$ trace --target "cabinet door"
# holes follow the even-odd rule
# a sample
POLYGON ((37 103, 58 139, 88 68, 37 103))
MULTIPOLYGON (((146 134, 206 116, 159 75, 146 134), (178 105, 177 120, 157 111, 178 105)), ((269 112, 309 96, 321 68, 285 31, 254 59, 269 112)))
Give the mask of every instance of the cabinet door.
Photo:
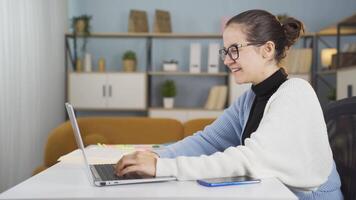
POLYGON ((356 67, 342 68, 338 70, 337 71, 336 79, 337 85, 336 92, 337 90, 337 100, 338 100, 349 97, 350 96, 355 96, 356 94, 356 77, 355 79, 356 71, 356 67))
POLYGON ((101 108, 106 108, 106 101, 105 96, 107 95, 106 88, 106 74, 100 74, 78 73, 69 73, 69 79, 68 92, 69 102, 76 108, 88 109, 101 108))
POLYGON ((107 102, 108 108, 119 109, 138 109, 136 110, 146 109, 146 83, 147 77, 145 73, 117 73, 115 74, 108 74, 108 85, 107 83, 108 91, 108 97, 107 102))

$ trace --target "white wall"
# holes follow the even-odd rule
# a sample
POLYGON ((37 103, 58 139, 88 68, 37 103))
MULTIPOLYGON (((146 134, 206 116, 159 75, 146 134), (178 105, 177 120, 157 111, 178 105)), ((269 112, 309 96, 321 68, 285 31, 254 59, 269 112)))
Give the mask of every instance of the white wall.
POLYGON ((61 0, 0 0, 0 7, 0 192, 1 192, 31 176, 33 169, 43 162, 43 151, 48 132, 64 120, 64 66, 64 35, 67 25, 67 1, 61 0))

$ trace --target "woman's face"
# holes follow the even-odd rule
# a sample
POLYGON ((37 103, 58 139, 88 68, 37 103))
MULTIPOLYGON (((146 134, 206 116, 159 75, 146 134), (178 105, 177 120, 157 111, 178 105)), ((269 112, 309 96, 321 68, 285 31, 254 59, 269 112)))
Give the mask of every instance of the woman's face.
MULTIPOLYGON (((226 55, 224 63, 230 70, 234 74, 235 82, 239 84, 246 83, 250 83, 257 84, 263 80, 261 80, 265 73, 264 68, 265 62, 260 52, 260 47, 255 46, 251 45, 249 46, 245 46, 238 48, 239 55, 238 59, 234 61, 229 55, 226 55)), ((227 49, 232 45, 237 44, 245 45, 249 43, 246 39, 246 35, 242 31, 244 26, 240 24, 232 24, 225 28, 223 34, 223 38, 224 48, 227 49)))

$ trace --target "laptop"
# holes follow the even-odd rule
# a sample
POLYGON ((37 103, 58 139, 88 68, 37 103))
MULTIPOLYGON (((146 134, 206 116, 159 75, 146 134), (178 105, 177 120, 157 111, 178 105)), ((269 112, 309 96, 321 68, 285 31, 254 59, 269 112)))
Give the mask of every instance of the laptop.
POLYGON ((136 174, 131 174, 127 176, 117 176, 115 173, 115 164, 101 164, 89 165, 85 151, 84 145, 82 139, 80 132, 75 115, 73 106, 68 103, 64 103, 71 123, 78 148, 81 150, 84 160, 86 167, 86 171, 92 183, 96 186, 117 185, 124 184, 143 183, 154 182, 171 181, 177 179, 174 177, 167 177, 145 178, 141 177, 136 174))

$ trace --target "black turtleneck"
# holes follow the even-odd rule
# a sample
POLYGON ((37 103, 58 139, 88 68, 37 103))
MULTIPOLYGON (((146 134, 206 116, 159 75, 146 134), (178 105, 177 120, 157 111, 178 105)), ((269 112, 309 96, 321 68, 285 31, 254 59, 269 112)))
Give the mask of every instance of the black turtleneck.
POLYGON ((253 133, 257 128, 258 127, 263 116, 263 114, 266 104, 269 99, 276 91, 280 86, 283 83, 287 80, 287 75, 283 69, 281 68, 269 77, 260 83, 251 87, 252 91, 254 92, 256 96, 252 105, 248 120, 245 127, 242 138, 242 143, 243 145, 245 139, 250 137, 251 133, 253 133))

